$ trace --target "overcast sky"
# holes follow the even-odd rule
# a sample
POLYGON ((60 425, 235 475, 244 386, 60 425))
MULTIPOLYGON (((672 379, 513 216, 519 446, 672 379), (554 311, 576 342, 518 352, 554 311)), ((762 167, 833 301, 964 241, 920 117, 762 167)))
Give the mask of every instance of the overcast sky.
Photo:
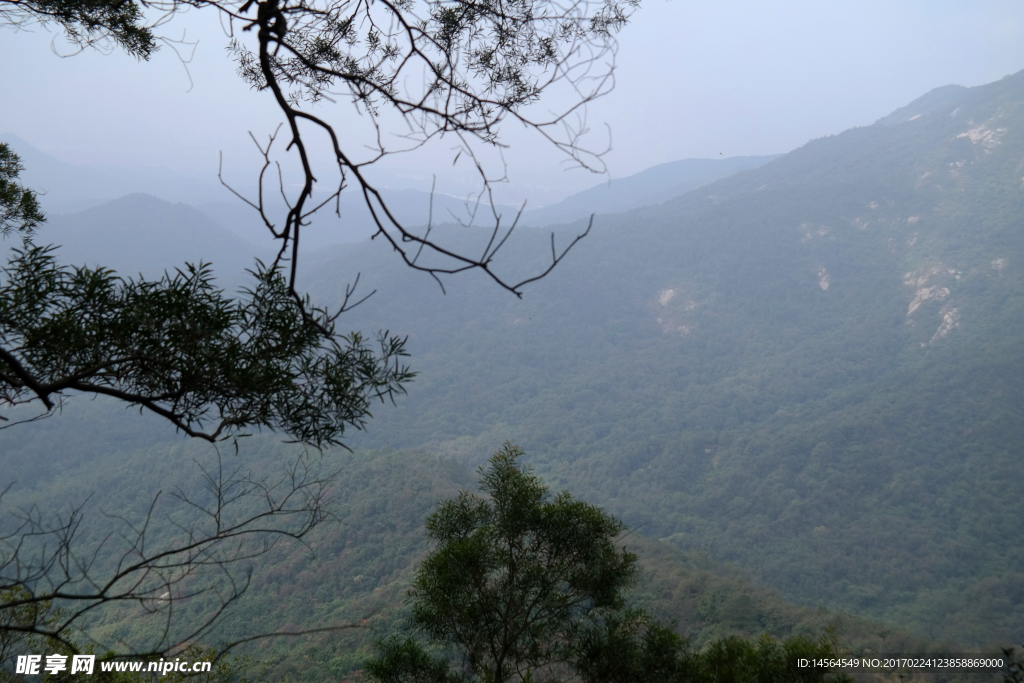
MULTIPOLYGON (((765 154, 789 151, 814 138, 869 124, 933 88, 951 83, 974 86, 995 80, 1024 68, 1024 4, 1018 0, 946 2, 938 0, 906 1, 794 2, 647 0, 620 37, 616 91, 590 108, 588 121, 599 134, 610 126, 613 148, 606 158, 612 177, 625 176, 659 163, 685 158, 765 154)), ((216 171, 218 151, 224 150, 230 167, 243 167, 251 158, 248 130, 265 137, 279 121, 265 95, 252 92, 237 77, 223 50, 226 40, 217 25, 203 24, 203 12, 194 14, 165 28, 165 33, 200 40, 188 74, 168 48, 141 64, 119 53, 106 55, 89 52, 70 58, 55 57, 47 32, 24 33, 0 28, 0 86, 4 95, 0 132, 11 132, 58 158, 78 164, 167 166, 211 177, 216 171)), ((600 178, 561 170, 556 156, 514 134, 515 147, 509 157, 512 186, 540 186, 559 194, 596 184, 600 178)), ((431 174, 445 172, 449 161, 423 157, 406 159, 394 167, 395 177, 428 186, 431 174)), ((323 109, 342 123, 347 120, 338 110, 323 109)))

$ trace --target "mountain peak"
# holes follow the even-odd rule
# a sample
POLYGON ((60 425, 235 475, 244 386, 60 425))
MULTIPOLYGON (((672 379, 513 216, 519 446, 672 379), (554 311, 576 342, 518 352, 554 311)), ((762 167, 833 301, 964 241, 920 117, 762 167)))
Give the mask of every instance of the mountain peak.
POLYGON ((141 272, 148 278, 158 277, 164 270, 182 267, 185 263, 214 262, 219 273, 234 278, 251 266, 254 247, 220 226, 198 210, 186 204, 174 203, 143 193, 132 193, 80 212, 53 216, 40 231, 38 240, 62 245, 59 258, 63 261, 108 267, 126 276, 141 272))
POLYGON ((932 113, 936 111, 951 107, 968 95, 971 89, 960 85, 948 85, 935 88, 907 105, 896 110, 877 121, 875 125, 891 126, 899 124, 918 116, 932 113))

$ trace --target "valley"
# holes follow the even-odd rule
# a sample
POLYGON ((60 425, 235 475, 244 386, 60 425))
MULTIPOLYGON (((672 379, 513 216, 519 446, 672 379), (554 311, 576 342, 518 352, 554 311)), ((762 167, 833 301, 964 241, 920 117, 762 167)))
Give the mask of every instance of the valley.
MULTIPOLYGON (((787 154, 705 174, 672 198, 639 194, 594 218, 592 231, 553 273, 517 298, 475 275, 447 278, 445 294, 429 276, 406 269, 380 240, 322 246, 309 256, 300 283, 317 302, 336 303, 359 272, 359 291, 376 294, 338 320, 346 330, 406 334, 416 379, 396 404, 374 404, 367 430, 346 434, 344 449, 312 454, 319 466, 335 471, 335 522, 320 528, 306 546, 279 547, 258 563, 250 589, 216 632, 229 640, 256 623, 265 630, 356 624, 334 636, 263 645, 273 679, 319 680, 324 670, 340 677, 358 668, 373 634, 396 624, 411 573, 426 550, 422 522, 440 500, 476 483, 475 470, 507 439, 525 449, 529 463, 547 483, 619 516, 634 532, 623 541, 641 556, 649 575, 634 597, 700 645, 718 636, 809 633, 832 627, 845 647, 895 652, 962 647, 990 651, 1024 641, 1024 499, 1024 87, 1023 71, 986 86, 937 88, 871 125, 815 140, 787 154)), ((138 514, 157 491, 196 485, 193 464, 213 462, 215 447, 188 441, 157 419, 98 400, 77 397, 50 419, 0 431, 6 506, 50 509, 87 500, 91 523, 102 524, 104 511, 138 514)), ((255 250, 195 209, 142 194, 53 219, 71 262, 115 255, 120 272, 151 274, 189 257, 209 260, 231 290, 255 250), (146 248, 142 224, 158 226, 162 246, 146 248)), ((544 267, 551 231, 561 246, 586 227, 586 219, 551 210, 553 226, 520 228, 495 267, 516 275, 544 267)), ((265 433, 217 447, 238 467, 270 471, 300 451, 265 433)), ((130 634, 128 613, 110 613, 91 624, 98 641, 147 637, 146 628, 130 634)), ((471 252, 490 237, 480 229, 448 224, 434 228, 447 245, 471 252)))

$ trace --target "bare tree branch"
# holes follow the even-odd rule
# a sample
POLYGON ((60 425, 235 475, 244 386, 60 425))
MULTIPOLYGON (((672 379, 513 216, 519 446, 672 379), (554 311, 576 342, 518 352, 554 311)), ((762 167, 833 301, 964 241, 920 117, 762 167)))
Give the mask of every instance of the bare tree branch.
MULTIPOLYGON (((35 507, 17 511, 0 523, 0 631, 40 636, 74 648, 73 635, 86 617, 119 605, 133 609, 137 620, 157 619, 163 626, 146 643, 133 643, 132 656, 163 655, 186 647, 211 634, 229 606, 238 600, 250 585, 253 561, 272 551, 282 539, 303 544, 306 534, 331 519, 329 490, 336 473, 323 471, 304 451, 274 478, 256 477, 239 467, 228 472, 218 451, 215 469, 201 468, 204 482, 203 491, 189 493, 180 488, 170 493, 176 504, 165 510, 159 492, 139 521, 133 523, 126 514, 104 514, 121 529, 91 543, 82 539, 87 501, 51 517, 35 507), (204 606, 198 618, 192 609, 183 617, 182 609, 196 600, 204 606), (5 620, 5 615, 17 613, 35 615, 27 621, 5 620)), ((245 641, 276 635, 269 633, 248 637, 245 641)))

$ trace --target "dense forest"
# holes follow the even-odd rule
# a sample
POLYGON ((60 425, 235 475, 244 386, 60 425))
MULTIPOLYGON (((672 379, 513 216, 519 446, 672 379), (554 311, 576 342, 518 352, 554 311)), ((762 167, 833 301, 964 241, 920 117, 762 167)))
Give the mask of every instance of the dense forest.
MULTIPOLYGON (((1013 541, 1021 516, 1019 455, 1024 438, 1024 395, 1020 383, 1024 321, 1020 264, 1022 256, 1024 73, 985 87, 939 89, 868 127, 821 139, 759 168, 735 175, 661 205, 596 219, 595 232, 563 267, 521 303, 475 287, 453 288, 445 298, 410 276, 363 265, 365 286, 380 289, 375 307, 353 312, 353 325, 406 330, 423 375, 399 408, 386 411, 354 445, 429 450, 475 463, 505 437, 523 445, 543 475, 620 515, 641 533, 736 564, 790 599, 889 620, 922 636, 977 644, 1024 637, 1021 545, 1013 541)), ((338 293, 338 276, 373 258, 375 245, 360 245, 360 254, 337 252, 309 286, 327 296, 338 293)))
MULTIPOLYGON (((403 268, 379 241, 321 249, 301 281, 317 301, 338 301, 357 274, 371 299, 342 318, 346 328, 406 334, 416 379, 396 405, 376 405, 367 430, 346 435, 347 450, 307 453, 266 433, 217 448, 185 440, 167 425, 100 400, 72 399, 57 416, 0 432, 6 507, 53 509, 87 500, 86 543, 110 534, 104 514, 143 515, 157 491, 202 487, 197 465, 222 460, 266 474, 299 456, 336 475, 332 491, 335 519, 302 544, 280 545, 258 561, 249 589, 218 628, 217 638, 232 639, 258 623, 267 630, 347 624, 352 628, 302 641, 262 643, 270 679, 322 680, 325 670, 338 678, 362 666, 374 638, 400 623, 408 581, 428 548, 422 524, 440 500, 476 486, 476 469, 507 439, 519 444, 543 480, 619 517, 633 530, 623 542, 639 555, 645 574, 631 600, 678 627, 698 648, 719 637, 832 633, 852 652, 994 651, 1024 639, 1024 547, 1021 543, 1024 421, 1024 77, 1024 72, 985 86, 939 88, 872 125, 814 141, 799 149, 659 204, 595 218, 592 232, 554 272, 519 300, 470 276, 449 281, 444 294, 429 277, 403 268)), ((91 242, 131 242, 123 227, 140 214, 169 206, 153 198, 137 196, 90 210, 91 242)), ((563 243, 584 226, 578 223, 519 231, 499 266, 528 271, 543 260, 550 229, 563 243)), ((143 642, 154 628, 126 609, 99 614, 88 625, 101 642, 143 642)), ((488 238, 474 229, 450 226, 437 229, 468 250, 488 238)), ((226 237, 203 256, 216 263, 238 263, 238 246, 226 237)), ((156 248, 134 268, 171 267, 156 248)), ((167 224, 162 231, 167 240, 190 226, 167 224)), ((71 230, 76 217, 65 216, 54 230, 71 230)), ((171 538, 176 525, 153 531, 171 538)))

